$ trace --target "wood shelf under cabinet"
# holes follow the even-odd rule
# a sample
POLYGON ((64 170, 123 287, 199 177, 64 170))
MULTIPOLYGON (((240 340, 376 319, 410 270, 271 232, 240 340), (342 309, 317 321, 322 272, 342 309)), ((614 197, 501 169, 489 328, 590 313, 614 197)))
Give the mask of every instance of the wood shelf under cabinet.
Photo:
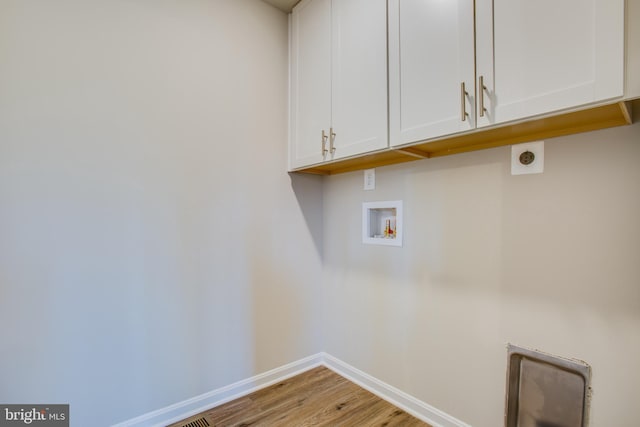
MULTIPOLYGON (((509 125, 485 129, 479 129, 466 133, 373 152, 365 155, 332 161, 292 170, 292 172, 328 175, 337 174, 423 159, 515 144, 619 126, 632 124, 631 101, 615 103, 567 113, 520 122, 509 125)), ((640 99, 633 102, 636 107, 640 107, 640 99)))

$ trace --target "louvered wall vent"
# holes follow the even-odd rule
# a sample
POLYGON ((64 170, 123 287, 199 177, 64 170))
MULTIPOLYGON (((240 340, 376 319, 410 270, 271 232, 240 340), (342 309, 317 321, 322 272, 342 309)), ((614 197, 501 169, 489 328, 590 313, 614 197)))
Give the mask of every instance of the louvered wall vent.
POLYGON ((210 425, 206 418, 202 417, 187 423, 182 426, 183 427, 209 427, 210 425))

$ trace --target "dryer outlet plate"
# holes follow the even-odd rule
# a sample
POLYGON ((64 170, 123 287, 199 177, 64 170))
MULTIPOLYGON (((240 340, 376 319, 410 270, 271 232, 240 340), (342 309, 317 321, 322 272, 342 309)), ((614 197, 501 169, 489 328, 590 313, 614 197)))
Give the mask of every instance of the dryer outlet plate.
POLYGON ((514 175, 530 174, 543 173, 544 169, 544 141, 538 141, 536 142, 525 143, 514 145, 512 146, 511 169, 511 174, 514 175))

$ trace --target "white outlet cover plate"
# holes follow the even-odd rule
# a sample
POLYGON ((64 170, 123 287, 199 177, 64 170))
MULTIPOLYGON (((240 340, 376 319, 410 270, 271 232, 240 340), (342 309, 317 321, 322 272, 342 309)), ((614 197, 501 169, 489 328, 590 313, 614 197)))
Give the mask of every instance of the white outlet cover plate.
POLYGON ((375 188, 375 169, 368 169, 364 171, 364 190, 374 190, 375 188))
POLYGON ((512 146, 511 169, 511 175, 517 175, 530 174, 543 173, 544 169, 544 141, 539 141, 535 142, 518 144, 512 146), (534 160, 531 164, 527 165, 522 164, 519 159, 521 154, 527 151, 532 152, 535 156, 534 160))

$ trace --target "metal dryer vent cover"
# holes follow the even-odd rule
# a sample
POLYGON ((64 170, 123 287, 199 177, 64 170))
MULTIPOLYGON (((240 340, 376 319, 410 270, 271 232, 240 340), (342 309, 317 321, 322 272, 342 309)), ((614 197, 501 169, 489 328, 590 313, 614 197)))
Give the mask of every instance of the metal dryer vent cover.
POLYGON ((587 427, 591 394, 590 382, 591 376, 591 367, 583 361, 563 358, 534 350, 527 349, 509 344, 507 374, 505 416, 505 427, 587 427))

